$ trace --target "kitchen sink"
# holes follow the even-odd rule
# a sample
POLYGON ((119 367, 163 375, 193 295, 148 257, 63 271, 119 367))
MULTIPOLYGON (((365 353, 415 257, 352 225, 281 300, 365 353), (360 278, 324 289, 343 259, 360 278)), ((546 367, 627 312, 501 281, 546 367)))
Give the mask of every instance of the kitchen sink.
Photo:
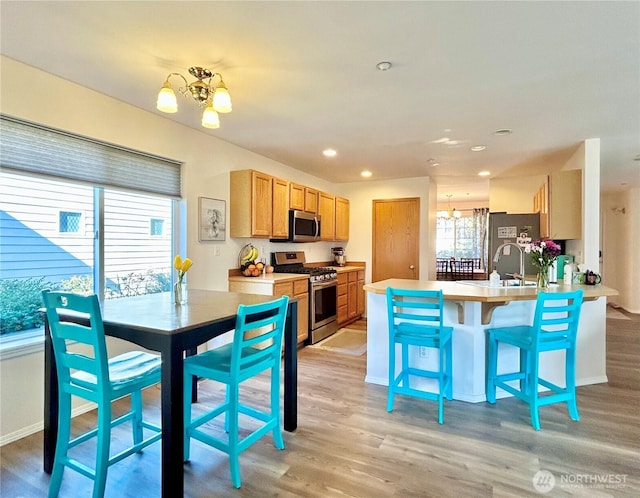
MULTIPOLYGON (((478 286, 479 287, 500 288, 491 286, 491 282, 488 280, 462 280, 456 282, 462 284, 478 286)), ((501 280, 501 284, 500 287, 521 287, 522 285, 521 281, 516 279, 509 279, 505 280, 501 280)), ((524 286, 530 287, 534 287, 537 285, 535 281, 525 281, 524 286)))

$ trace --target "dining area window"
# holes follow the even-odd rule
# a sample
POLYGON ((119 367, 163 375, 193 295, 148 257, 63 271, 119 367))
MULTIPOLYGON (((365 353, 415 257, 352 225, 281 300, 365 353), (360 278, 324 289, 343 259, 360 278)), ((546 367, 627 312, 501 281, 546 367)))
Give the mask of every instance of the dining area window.
MULTIPOLYGON (((436 248, 437 278, 448 273, 451 267, 451 261, 472 261, 472 269, 477 272, 487 268, 487 230, 488 208, 476 208, 462 211, 462 217, 438 217, 436 227, 436 248)), ((451 279, 449 275, 441 279, 451 279)))

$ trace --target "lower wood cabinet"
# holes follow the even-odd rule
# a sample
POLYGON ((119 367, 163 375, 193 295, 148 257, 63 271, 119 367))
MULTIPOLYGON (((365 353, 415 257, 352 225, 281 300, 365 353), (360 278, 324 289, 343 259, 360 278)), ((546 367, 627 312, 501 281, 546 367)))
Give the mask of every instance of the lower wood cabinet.
POLYGON ((234 292, 251 293, 279 297, 285 295, 298 298, 298 323, 297 342, 300 343, 306 341, 309 335, 309 306, 308 283, 308 277, 305 276, 297 279, 275 282, 259 278, 235 277, 230 278, 228 285, 229 291, 234 292))
POLYGON ((343 326, 356 320, 361 317, 364 312, 364 270, 344 270, 338 272, 337 305, 337 320, 339 326, 343 326))

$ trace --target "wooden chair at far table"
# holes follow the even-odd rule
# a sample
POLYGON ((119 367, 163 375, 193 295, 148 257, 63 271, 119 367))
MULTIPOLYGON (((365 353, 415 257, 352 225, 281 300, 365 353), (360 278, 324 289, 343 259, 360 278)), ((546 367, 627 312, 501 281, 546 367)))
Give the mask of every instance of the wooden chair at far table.
POLYGON ((452 260, 451 262, 452 280, 474 280, 474 261, 471 259, 461 259, 459 260, 452 260))
POLYGON ((159 356, 140 351, 133 351, 108 359, 103 323, 97 295, 86 296, 70 293, 43 291, 42 295, 46 311, 57 368, 59 399, 59 427, 48 497, 53 498, 59 495, 65 466, 94 481, 93 498, 104 497, 108 467, 161 439, 161 427, 142 420, 142 390, 161 381, 161 360, 159 356), (71 396, 77 396, 97 404, 97 428, 71 439, 71 396), (111 428, 127 421, 131 421, 133 436, 133 445, 115 455, 110 457, 111 428), (97 450, 95 470, 68 454, 70 449, 97 436, 97 450), (111 401, 131 394, 131 411, 115 419, 111 420, 111 401), (72 313, 89 322, 85 325, 60 319, 59 310, 72 313), (151 430, 153 434, 144 440, 143 429, 151 430))
POLYGON ((452 400, 452 339, 453 327, 443 326, 443 291, 417 290, 407 290, 388 287, 386 293, 389 337, 388 388, 387 412, 392 412, 395 393, 438 401, 438 424, 444 423, 444 398, 452 400), (419 369, 415 364, 420 361, 417 351, 420 347, 435 348, 438 352, 438 370, 431 370, 421 364, 419 369), (417 382, 412 377, 436 380, 437 392, 412 386, 410 382, 417 382), (400 345, 401 353, 400 371, 396 376, 396 345, 400 345), (409 354, 409 346, 413 347, 412 355, 409 354), (413 360, 414 365, 409 364, 413 360))
POLYGON ((539 292, 532 325, 521 325, 487 329, 488 360, 486 393, 488 403, 496 403, 496 387, 500 388, 529 404, 531 422, 534 430, 540 430, 539 407, 566 401, 570 418, 575 421, 579 420, 576 395, 575 370, 576 338, 581 308, 583 301, 583 290, 570 292, 554 293, 539 292), (565 350, 565 388, 539 377, 539 364, 541 352, 565 350), (498 374, 497 370, 499 342, 520 348, 520 365, 518 371, 498 374), (538 393, 539 385, 549 389, 551 393, 538 393), (515 380, 519 380, 519 389, 509 384, 515 380))
POLYGON ((184 359, 184 404, 185 438, 184 457, 186 462, 190 455, 190 439, 194 438, 229 455, 232 485, 239 489, 241 485, 239 454, 270 431, 277 449, 284 449, 280 412, 280 366, 288 297, 284 296, 273 301, 251 305, 239 305, 233 342, 184 359), (226 398, 224 403, 191 420, 191 386, 193 376, 210 379, 226 385, 226 398), (270 410, 266 412, 240 402, 240 383, 266 370, 270 370, 270 410), (224 427, 228 435, 224 439, 215 437, 209 432, 205 432, 199 427, 224 414, 224 427), (243 438, 239 439, 239 416, 242 412, 263 424, 243 438))

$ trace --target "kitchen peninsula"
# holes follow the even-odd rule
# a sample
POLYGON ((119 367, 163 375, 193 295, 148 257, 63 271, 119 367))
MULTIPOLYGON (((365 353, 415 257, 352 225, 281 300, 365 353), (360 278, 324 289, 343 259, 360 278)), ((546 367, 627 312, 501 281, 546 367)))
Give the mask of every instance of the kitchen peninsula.
MULTIPOLYGON (((489 287, 487 281, 423 281, 403 279, 389 279, 365 285, 364 289, 367 293, 367 361, 366 382, 384 385, 388 385, 388 333, 386 299, 386 287, 421 290, 443 290, 445 303, 444 314, 445 325, 453 326, 453 397, 458 400, 470 402, 486 402, 485 387, 485 328, 532 323, 538 289, 534 286, 512 287, 489 287)), ((585 291, 577 338, 576 377, 577 386, 607 382, 606 369, 606 296, 618 295, 616 290, 600 285, 567 285, 560 284, 551 286, 548 292, 562 292, 579 288, 585 291)), ((541 354, 540 369, 541 376, 560 385, 564 385, 564 356, 560 350, 541 354)), ((421 357, 417 348, 410 352, 410 363, 423 368, 437 369, 437 356, 431 351, 421 357)), ((507 347, 500 355, 498 372, 517 367, 519 359, 517 349, 507 347)), ((416 387, 430 383, 431 379, 415 379, 416 387)), ((508 396, 506 392, 498 390, 498 397, 508 396)))

